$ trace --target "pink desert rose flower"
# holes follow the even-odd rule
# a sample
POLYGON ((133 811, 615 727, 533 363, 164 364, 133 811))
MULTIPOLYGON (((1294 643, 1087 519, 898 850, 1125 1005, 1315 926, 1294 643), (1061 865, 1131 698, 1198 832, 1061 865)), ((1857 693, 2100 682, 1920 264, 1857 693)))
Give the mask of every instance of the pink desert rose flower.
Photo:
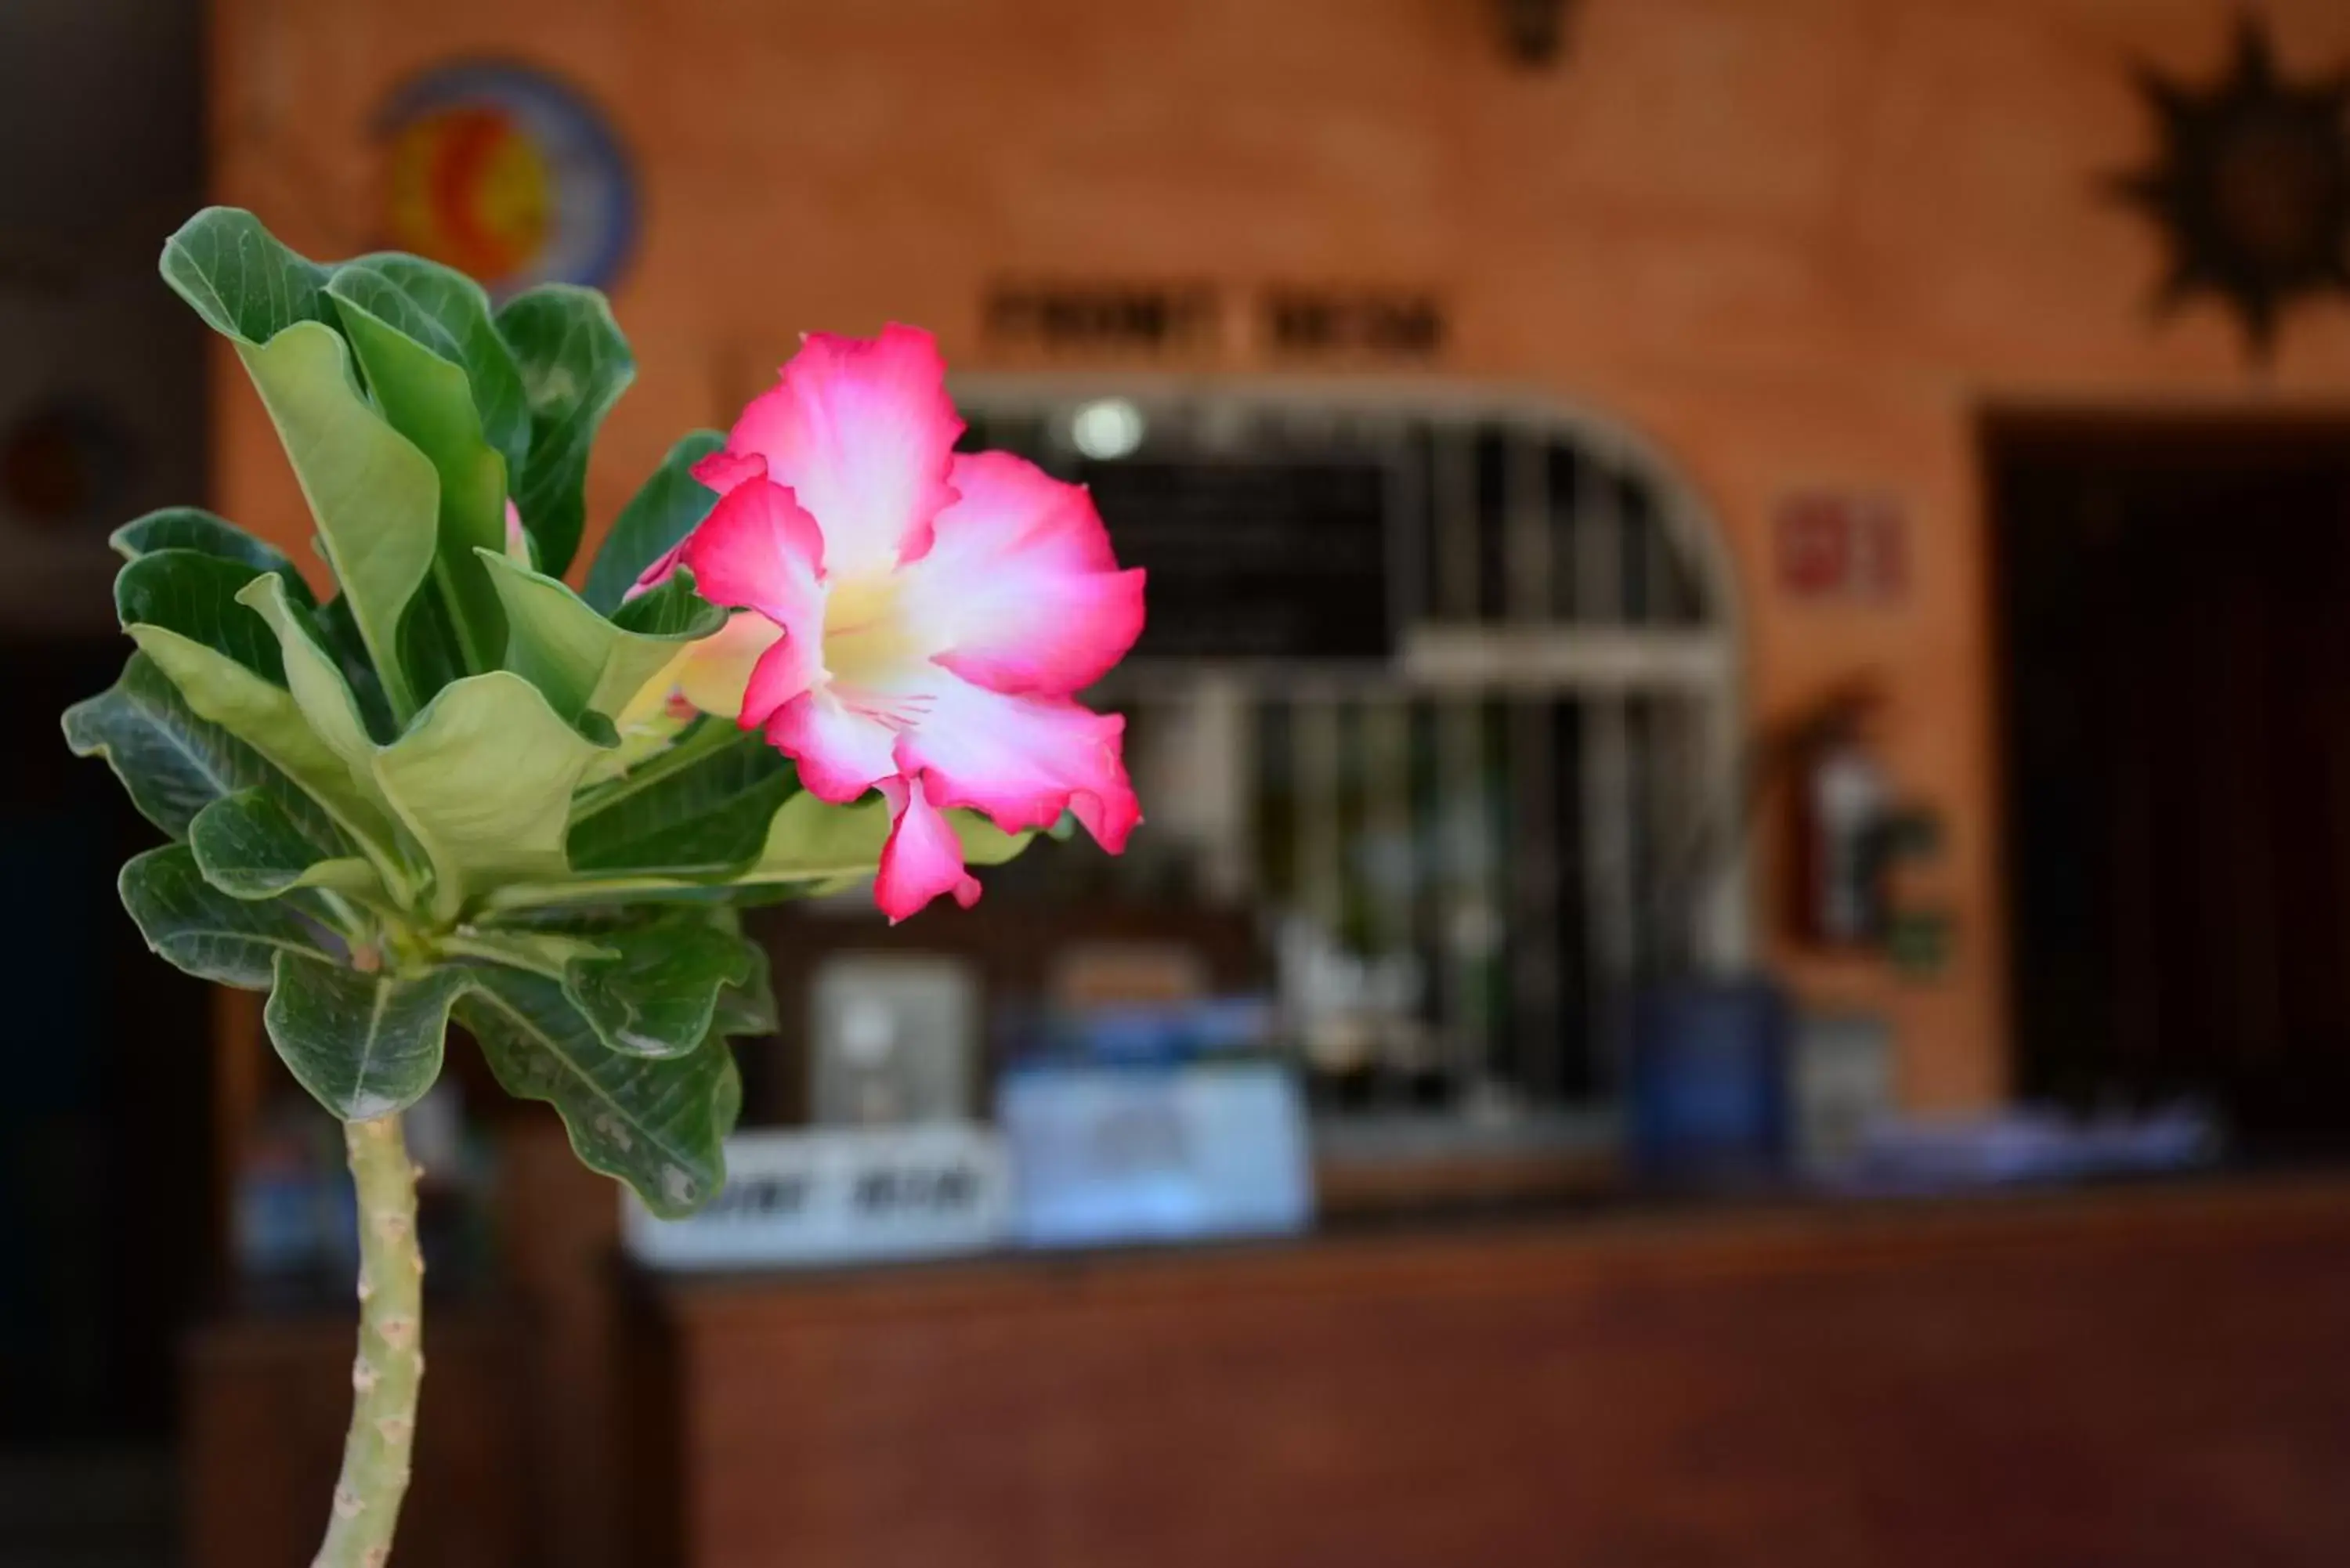
POLYGON ((843 805, 879 790, 893 817, 876 886, 878 903, 895 921, 946 893, 968 908, 980 893, 942 810, 972 807, 1010 833, 1047 826, 1068 810, 1111 853, 1118 853, 1140 817, 1122 761, 1122 717, 1095 713, 1072 699, 1124 657, 1143 626, 1143 572, 1119 569, 1089 494, 1006 452, 955 453, 962 425, 944 390, 944 364, 930 334, 893 324, 873 340, 813 335, 694 475, 722 496, 705 521, 638 583, 641 592, 686 564, 705 598, 743 612, 706 644, 706 689, 740 691, 738 721, 795 760, 803 785, 824 801, 843 805))

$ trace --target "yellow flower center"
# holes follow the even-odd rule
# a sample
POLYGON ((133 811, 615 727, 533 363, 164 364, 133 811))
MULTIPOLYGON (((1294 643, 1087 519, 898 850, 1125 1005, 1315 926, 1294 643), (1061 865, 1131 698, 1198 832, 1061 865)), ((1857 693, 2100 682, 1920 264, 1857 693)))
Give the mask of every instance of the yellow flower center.
POLYGON ((827 673, 834 682, 865 691, 889 691, 933 652, 904 615, 896 574, 883 572, 833 583, 826 607, 822 656, 827 673))

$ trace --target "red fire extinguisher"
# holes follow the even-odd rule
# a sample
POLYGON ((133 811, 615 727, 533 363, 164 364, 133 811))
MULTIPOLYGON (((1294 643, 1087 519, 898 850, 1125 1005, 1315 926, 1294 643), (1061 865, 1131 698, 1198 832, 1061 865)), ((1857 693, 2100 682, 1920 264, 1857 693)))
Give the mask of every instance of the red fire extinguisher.
POLYGON ((1792 851, 1789 878, 1794 934, 1819 946, 1844 948, 1880 946, 1887 935, 1890 916, 1884 854, 1897 803, 1891 780, 1869 742, 1869 722, 1881 703, 1874 690, 1856 688, 1838 692, 1810 715, 1791 738, 1792 851))

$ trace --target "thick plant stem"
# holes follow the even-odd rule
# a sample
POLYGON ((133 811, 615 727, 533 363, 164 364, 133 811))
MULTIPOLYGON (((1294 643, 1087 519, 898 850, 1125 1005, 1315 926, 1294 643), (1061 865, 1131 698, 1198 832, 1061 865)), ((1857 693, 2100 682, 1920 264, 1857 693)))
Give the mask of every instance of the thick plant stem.
POLYGON ((423 1264, 416 1235, 416 1172, 410 1160, 397 1114, 376 1120, 345 1124, 348 1164, 356 1183, 361 1263, 358 1284, 361 1321, 353 1375, 353 1413, 326 1537, 312 1568, 383 1568, 390 1559, 398 1516, 410 1477, 418 1392, 424 1366, 421 1348, 423 1264))

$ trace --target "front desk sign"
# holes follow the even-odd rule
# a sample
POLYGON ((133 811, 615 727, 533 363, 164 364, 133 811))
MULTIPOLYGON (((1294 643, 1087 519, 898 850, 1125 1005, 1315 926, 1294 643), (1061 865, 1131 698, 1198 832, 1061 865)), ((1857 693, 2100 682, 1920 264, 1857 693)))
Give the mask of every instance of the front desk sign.
POLYGON ((716 1269, 881 1261, 981 1251, 998 1245, 1009 1232, 1010 1186, 1000 1139, 985 1128, 959 1123, 888 1127, 743 1133, 727 1140, 728 1185, 708 1207, 684 1220, 660 1221, 632 1198, 624 1199, 624 1239, 630 1255, 641 1264, 660 1269, 716 1269))
POLYGON ((1270 285, 1237 291, 1210 281, 1096 280, 1016 278, 992 283, 982 299, 981 317, 986 337, 997 348, 1053 356, 1105 356, 1213 359, 1248 330, 1253 357, 1274 362, 1426 363, 1441 356, 1450 327, 1442 298, 1432 290, 1413 286, 1270 285), (1244 329, 1243 309, 1254 320, 1244 329))
POLYGON ((982 306, 986 332, 992 341, 1059 353, 1212 354, 1223 334, 1222 299, 1213 285, 1200 283, 1025 281, 1004 281, 991 287, 982 306))

